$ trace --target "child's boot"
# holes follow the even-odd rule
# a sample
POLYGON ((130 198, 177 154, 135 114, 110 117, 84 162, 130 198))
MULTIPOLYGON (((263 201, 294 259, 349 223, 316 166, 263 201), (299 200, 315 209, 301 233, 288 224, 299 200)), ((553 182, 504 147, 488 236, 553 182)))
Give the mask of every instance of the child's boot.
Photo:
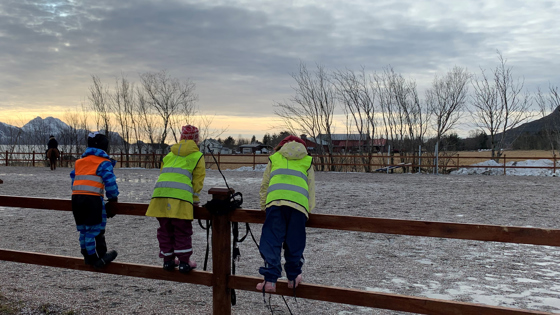
POLYGON ((297 288, 297 287, 302 280, 302 274, 300 274, 293 280, 288 280, 288 288, 297 288))
POLYGON ((86 249, 81 249, 81 254, 83 255, 85 264, 90 265, 94 265, 94 264, 98 259, 97 255, 93 254, 94 255, 90 255, 88 254, 86 249))
POLYGON ((166 261, 164 261, 163 268, 164 270, 171 271, 175 270, 175 269, 180 263, 178 259, 174 258, 174 259, 166 261))
POLYGON ((188 262, 186 262, 180 261, 179 266, 179 271, 182 273, 189 273, 191 270, 196 268, 197 266, 196 262, 193 261, 189 259, 188 262))
POLYGON ((117 252, 114 250, 110 250, 112 251, 108 251, 103 257, 98 259, 94 264, 94 267, 97 268, 101 268, 105 266, 111 262, 117 257, 117 252))
POLYGON ((263 283, 258 283, 256 287, 257 290, 262 291, 264 287, 264 292, 276 292, 276 283, 265 281, 261 282, 263 283))

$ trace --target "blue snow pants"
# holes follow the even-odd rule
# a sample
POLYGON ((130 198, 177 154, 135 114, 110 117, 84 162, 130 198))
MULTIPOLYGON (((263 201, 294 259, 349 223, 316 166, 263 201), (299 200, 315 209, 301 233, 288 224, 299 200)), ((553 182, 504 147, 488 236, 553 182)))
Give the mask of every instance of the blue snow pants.
POLYGON ((259 269, 259 273, 264 276, 266 282, 276 283, 282 272, 281 263, 281 251, 284 247, 284 253, 285 263, 284 267, 288 280, 294 280, 301 273, 301 269, 304 263, 303 253, 306 245, 306 235, 305 226, 307 219, 304 213, 288 206, 272 206, 266 209, 266 218, 262 228, 262 232, 260 242, 260 253, 266 264, 259 269))

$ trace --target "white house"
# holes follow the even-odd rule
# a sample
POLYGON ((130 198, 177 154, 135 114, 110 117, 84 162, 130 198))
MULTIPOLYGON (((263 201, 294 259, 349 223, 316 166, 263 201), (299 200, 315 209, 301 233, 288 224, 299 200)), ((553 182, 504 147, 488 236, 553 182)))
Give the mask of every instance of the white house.
POLYGON ((215 154, 232 154, 232 150, 228 148, 223 146, 221 143, 216 140, 212 139, 206 139, 199 144, 200 151, 205 154, 210 152, 211 151, 215 154))

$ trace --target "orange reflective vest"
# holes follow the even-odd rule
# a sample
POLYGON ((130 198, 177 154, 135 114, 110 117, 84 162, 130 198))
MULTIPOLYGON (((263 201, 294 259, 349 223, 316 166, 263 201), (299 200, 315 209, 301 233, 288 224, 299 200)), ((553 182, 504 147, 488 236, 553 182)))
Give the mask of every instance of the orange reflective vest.
POLYGON ((104 197, 104 184, 101 176, 96 175, 96 172, 99 166, 102 162, 109 161, 109 159, 93 155, 89 155, 76 161, 75 166, 75 176, 72 190, 72 194, 100 196, 104 197))

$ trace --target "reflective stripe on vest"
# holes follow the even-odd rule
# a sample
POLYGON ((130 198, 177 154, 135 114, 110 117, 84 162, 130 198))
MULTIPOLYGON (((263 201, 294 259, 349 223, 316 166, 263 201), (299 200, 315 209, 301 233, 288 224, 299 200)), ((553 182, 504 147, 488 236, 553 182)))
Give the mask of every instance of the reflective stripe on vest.
POLYGON ((100 195, 103 196, 104 194, 104 190, 100 188, 94 187, 87 185, 74 185, 72 188, 73 191, 85 191, 95 193, 96 195, 100 195))
POLYGON ((271 169, 269 186, 267 190, 266 204, 276 200, 287 200, 299 204, 309 211, 309 207, 308 176, 308 171, 312 164, 312 158, 308 156, 298 160, 288 160, 278 152, 269 157, 271 164, 271 169))
POLYGON ((75 175, 75 180, 87 180, 94 181, 99 183, 103 183, 102 179, 100 176, 94 175, 77 175, 76 177, 75 175))
POLYGON ((72 188, 72 194, 104 196, 104 184, 102 179, 100 176, 96 175, 99 165, 104 162, 109 161, 109 159, 93 155, 90 155, 77 160, 75 164, 75 173, 74 182, 72 188))
POLYGON ((168 168, 163 168, 161 172, 162 173, 175 173, 184 175, 188 177, 191 182, 192 180, 192 174, 189 170, 180 168, 172 167, 168 168))
POLYGON ((281 174, 286 175, 296 176, 301 178, 305 180, 307 182, 308 179, 307 176, 299 171, 288 169, 278 169, 272 172, 271 171, 270 177, 281 174))
POLYGON ((190 186, 186 184, 172 181, 160 181, 156 183, 154 188, 170 188, 184 190, 189 192, 192 194, 194 189, 190 186))
POLYGON ((192 184, 192 173, 199 161, 204 155, 198 151, 192 153, 187 156, 179 156, 172 153, 172 152, 165 156, 163 160, 164 165, 155 185, 152 198, 173 198, 193 203, 193 198, 194 190, 192 184))
POLYGON ((287 184, 274 184, 270 186, 269 186, 267 190, 267 193, 278 190, 287 190, 296 192, 303 195, 307 198, 309 198, 309 194, 307 189, 295 185, 287 184))

